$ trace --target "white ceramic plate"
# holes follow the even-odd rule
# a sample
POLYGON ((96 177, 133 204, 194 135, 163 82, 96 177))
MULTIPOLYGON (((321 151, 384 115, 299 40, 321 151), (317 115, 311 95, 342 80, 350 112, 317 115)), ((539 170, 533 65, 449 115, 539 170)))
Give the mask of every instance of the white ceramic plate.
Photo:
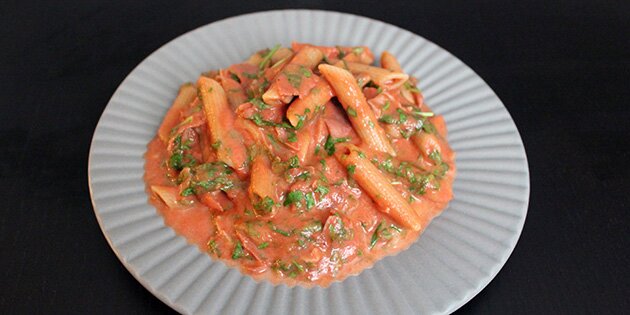
POLYGON ((158 49, 133 70, 116 91, 104 111, 93 136, 88 169, 91 195, 95 213, 104 234, 117 256, 134 277, 158 298, 181 313, 226 314, 388 314, 427 314, 450 313, 468 301, 490 282, 505 263, 516 244, 525 220, 529 195, 529 175, 525 151, 516 127, 500 100, 479 76, 454 56, 418 35, 382 22, 353 15, 323 11, 291 10, 255 13, 231 18, 207 25, 185 34, 158 49), (368 270, 325 289, 277 286, 264 282, 259 283, 201 252, 164 224, 162 218, 148 202, 143 179, 143 154, 181 83, 195 80, 202 71, 224 67, 241 61, 257 50, 277 44, 289 45, 292 40, 325 45, 368 45, 378 56, 385 48, 397 55, 405 71, 418 77, 427 103, 446 119, 450 143, 456 152, 458 173, 454 185, 455 198, 441 216, 435 219, 416 243, 399 255, 385 258, 368 270))

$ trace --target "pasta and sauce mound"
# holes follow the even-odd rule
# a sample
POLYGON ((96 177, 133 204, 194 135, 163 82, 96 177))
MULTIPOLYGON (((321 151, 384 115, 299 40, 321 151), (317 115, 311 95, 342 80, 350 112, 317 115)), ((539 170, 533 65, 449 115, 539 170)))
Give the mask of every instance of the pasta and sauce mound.
POLYGON ((182 85, 146 153, 145 178, 150 201, 163 216, 166 224, 207 253, 255 278, 289 285, 324 286, 360 272, 385 256, 397 253, 412 244, 430 221, 444 209, 452 198, 452 184, 455 173, 454 154, 447 142, 445 121, 425 104, 415 78, 404 73, 395 57, 386 51, 381 55, 380 66, 375 66, 373 54, 368 47, 326 47, 293 42, 291 48, 278 46, 257 52, 244 62, 220 70, 203 73, 196 82, 182 85))

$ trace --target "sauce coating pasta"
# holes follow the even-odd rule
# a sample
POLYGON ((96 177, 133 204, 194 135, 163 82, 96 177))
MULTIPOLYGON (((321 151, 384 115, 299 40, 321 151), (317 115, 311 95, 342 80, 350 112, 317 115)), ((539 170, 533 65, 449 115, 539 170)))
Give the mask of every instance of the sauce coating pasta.
POLYGON ((255 278, 288 285, 325 286, 360 272, 385 256, 397 253, 412 244, 435 216, 441 212, 452 198, 452 184, 455 173, 454 154, 446 140, 446 128, 443 118, 433 113, 416 87, 416 79, 403 73, 393 54, 383 52, 380 67, 373 64, 374 56, 368 47, 326 47, 294 42, 291 48, 276 47, 259 51, 242 63, 202 74, 196 82, 184 84, 145 154, 145 180, 150 201, 164 218, 166 224, 203 251, 255 278))

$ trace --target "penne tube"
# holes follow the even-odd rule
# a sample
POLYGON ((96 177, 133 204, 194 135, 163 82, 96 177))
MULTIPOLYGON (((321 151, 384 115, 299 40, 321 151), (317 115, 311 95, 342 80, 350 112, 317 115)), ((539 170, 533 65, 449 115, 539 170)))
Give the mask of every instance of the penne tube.
POLYGON ((378 122, 373 112, 369 106, 354 77, 349 71, 334 66, 322 64, 319 69, 331 86, 340 102, 348 114, 348 118, 362 141, 366 143, 368 147, 375 150, 387 153, 393 156, 397 155, 378 122))
POLYGON ((257 51, 256 53, 252 54, 246 61, 246 63, 257 66, 262 62, 263 58, 257 51))
POLYGON ((354 62, 342 62, 340 61, 334 65, 348 70, 354 74, 359 74, 364 73, 368 74, 374 83, 387 90, 392 90, 400 87, 409 79, 408 75, 401 72, 395 72, 381 68, 354 62))
POLYGON ((309 44, 293 42, 292 47, 294 51, 297 51, 303 47, 308 46, 314 47, 321 51, 324 55, 327 61, 336 61, 340 59, 345 60, 349 62, 359 62, 365 64, 372 64, 374 61, 374 57, 369 47, 365 46, 337 46, 333 47, 329 46, 314 46, 309 44))
POLYGON ((332 89, 326 80, 320 80, 315 87, 311 90, 309 94, 302 98, 296 100, 288 107, 286 115, 291 124, 295 127, 302 121, 302 123, 310 119, 316 113, 318 106, 322 107, 333 97, 332 89))
POLYGON ((311 46, 305 46, 298 51, 292 59, 290 63, 300 65, 312 70, 322 61, 323 57, 323 53, 319 50, 311 46))
POLYGON ((282 47, 277 50, 271 57, 271 63, 272 65, 277 63, 278 62, 289 58, 293 55, 293 51, 291 49, 284 47, 282 47))
POLYGON ((254 205, 254 209, 258 215, 273 215, 274 205, 277 201, 275 190, 273 183, 275 182, 274 175, 271 169, 271 164, 268 158, 263 152, 255 156, 252 163, 251 172, 250 185, 248 191, 250 199, 254 205))
POLYGON ((422 228, 422 224, 421 220, 402 195, 392 186, 387 177, 382 174, 375 165, 370 162, 366 157, 360 157, 358 148, 354 146, 348 145, 343 148, 340 153, 335 155, 338 161, 347 168, 353 167, 354 171, 350 175, 377 205, 379 210, 387 214, 400 224, 417 231, 422 228))
POLYGON ((181 86, 179 90, 178 94, 173 103, 167 112, 158 130, 158 136, 164 143, 168 143, 172 129, 177 126, 180 119, 180 115, 183 110, 194 100, 197 95, 197 89, 192 83, 188 83, 181 86))
POLYGON ((220 71, 221 84, 223 88, 226 93, 227 98, 231 108, 234 109, 239 105, 247 101, 247 96, 243 88, 240 83, 235 80, 229 75, 229 71, 225 70, 220 71))
POLYGON ((225 92, 219 83, 215 80, 204 77, 198 78, 198 93, 202 101, 213 146, 216 146, 217 154, 217 158, 231 167, 241 174, 246 173, 246 151, 242 137, 237 131, 233 129, 234 121, 234 114, 229 105, 225 92))
POLYGON ((324 56, 320 50, 310 46, 304 46, 295 54, 291 60, 274 79, 268 90, 262 96, 264 102, 274 106, 280 106, 289 103, 295 95, 299 94, 300 88, 304 85, 304 81, 308 78, 312 81, 313 77, 312 70, 320 63, 324 56), (292 86, 291 92, 282 92, 282 86, 292 86))
POLYGON ((384 51, 381 56, 381 67, 385 69, 389 70, 393 72, 403 72, 401 67, 396 57, 387 51, 384 51))
POLYGON ((357 81, 358 86, 362 89, 364 87, 371 81, 371 77, 366 73, 361 73, 355 76, 357 81))
POLYGON ((180 202, 179 188, 175 186, 170 186, 152 185, 151 190, 158 196, 160 200, 162 200, 167 207, 171 209, 186 208, 187 206, 180 202))

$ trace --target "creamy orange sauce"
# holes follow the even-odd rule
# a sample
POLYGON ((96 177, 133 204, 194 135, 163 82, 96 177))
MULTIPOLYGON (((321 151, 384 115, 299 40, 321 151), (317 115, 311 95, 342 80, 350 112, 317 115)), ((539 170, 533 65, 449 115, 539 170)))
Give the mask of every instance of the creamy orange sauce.
MULTIPOLYGON (((372 107, 396 152, 395 157, 371 149, 363 143, 348 121, 347 114, 334 100, 326 103, 299 128, 281 127, 285 107, 260 108, 249 102, 234 105, 228 136, 231 140, 242 143, 243 152, 230 151, 232 157, 241 155, 247 159, 238 169, 230 168, 216 155, 220 144, 211 142, 209 125, 199 98, 194 98, 178 112, 170 111, 161 130, 173 130, 166 141, 157 136, 148 145, 144 176, 150 201, 164 218, 165 223, 201 250, 255 278, 288 285, 325 286, 360 272, 384 256, 396 254, 410 246, 434 217, 444 209, 452 197, 451 185, 455 174, 454 155, 445 140, 446 129, 440 116, 414 116, 411 107, 428 112, 425 104, 413 104, 422 97, 404 101, 397 90, 380 92, 394 95, 385 109, 368 86, 364 91, 372 107), (409 204, 422 223, 420 230, 409 229, 386 214, 354 179, 352 169, 342 165, 336 156, 348 144, 356 145, 362 157, 377 167, 395 189, 409 204), (259 157, 270 171, 266 189, 270 192, 268 203, 252 194, 251 186, 252 161, 259 157), (254 114, 277 125, 255 124, 254 114), (396 116, 397 123, 388 122, 384 115, 396 116), (407 140, 403 135, 410 128, 416 128, 407 140), (426 180, 420 188, 409 181, 426 180), (331 146, 330 141, 338 138, 346 138, 331 146)), ((223 77, 224 86, 241 86, 247 89, 260 83, 239 69, 252 70, 251 66, 233 66, 229 68, 240 79, 228 82, 223 77)), ((299 91, 292 91, 286 77, 280 81, 283 89, 295 94, 307 94, 314 85, 310 81, 325 80, 315 70, 302 84, 299 91)))

